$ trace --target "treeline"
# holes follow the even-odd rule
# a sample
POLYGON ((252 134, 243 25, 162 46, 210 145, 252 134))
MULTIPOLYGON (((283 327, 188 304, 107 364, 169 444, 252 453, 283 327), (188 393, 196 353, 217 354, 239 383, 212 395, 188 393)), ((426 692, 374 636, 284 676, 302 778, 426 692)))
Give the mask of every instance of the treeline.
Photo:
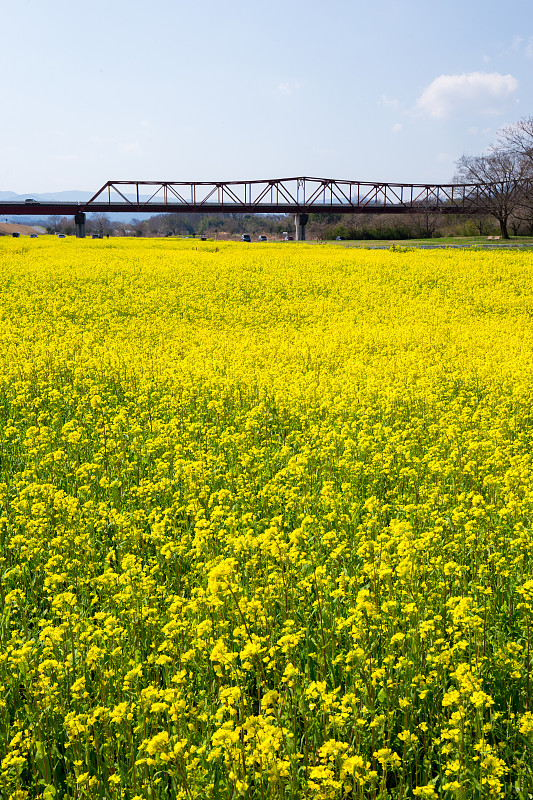
POLYGON ((229 236, 247 233, 253 236, 259 235, 278 236, 287 231, 288 219, 285 215, 222 214, 181 213, 175 214, 157 214, 147 220, 132 223, 132 227, 145 236, 204 235, 210 238, 218 234, 229 236))
MULTIPOLYGON (((336 220, 330 220, 326 223, 321 222, 318 215, 309 226, 309 231, 316 239, 333 240, 340 238, 350 240, 403 240, 429 238, 438 238, 446 236, 479 236, 495 234, 499 231, 496 221, 486 215, 469 218, 444 216, 438 213, 432 214, 418 214, 385 216, 379 215, 339 215, 336 220)), ((523 230, 515 230, 516 235, 526 233, 525 226, 523 230)))
MULTIPOLYGON (((87 214, 86 235, 141 236, 151 237, 184 236, 205 236, 209 238, 217 236, 238 236, 243 233, 248 233, 253 237, 264 235, 277 238, 293 231, 294 226, 290 216, 284 215, 221 214, 217 215, 194 213, 159 214, 143 220, 134 219, 130 222, 113 221, 104 213, 87 214)), ((71 217, 48 217, 45 225, 49 233, 61 232, 71 236, 74 232, 74 222, 71 217)))
MULTIPOLYGON (((339 237, 349 240, 403 240, 449 236, 460 236, 493 235, 499 233, 498 221, 489 215, 476 215, 469 218, 426 213, 388 216, 367 214, 349 215, 342 214, 310 215, 305 237, 309 240, 334 240, 339 237)), ((248 232, 254 239, 261 235, 277 239, 295 235, 293 215, 264 216, 257 215, 159 214, 145 220, 134 220, 129 223, 111 220, 105 213, 87 216, 86 235, 160 237, 179 236, 232 238, 248 232)), ((54 217, 44 223, 49 233, 61 232, 70 235, 74 235, 74 223, 71 217, 54 217)), ((533 226, 530 221, 511 218, 507 224, 513 235, 533 235, 533 226)))
MULTIPOLYGON (((330 216, 326 222, 320 220, 320 215, 314 215, 308 226, 308 238, 319 238, 332 241, 338 237, 351 240, 401 240, 429 238, 501 235, 497 219, 488 214, 476 214, 469 217, 461 215, 445 215, 438 212, 428 212, 389 216, 365 214, 357 215, 337 215, 334 219, 330 216)), ((533 221, 511 217, 508 223, 509 230, 515 236, 533 236, 533 221)))

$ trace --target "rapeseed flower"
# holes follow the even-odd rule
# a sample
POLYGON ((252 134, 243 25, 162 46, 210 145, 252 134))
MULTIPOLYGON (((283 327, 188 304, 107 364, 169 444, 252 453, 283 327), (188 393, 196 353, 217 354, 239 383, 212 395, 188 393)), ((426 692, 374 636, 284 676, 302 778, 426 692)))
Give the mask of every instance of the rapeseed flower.
POLYGON ((73 242, 68 250, 43 237, 30 251, 21 239, 0 241, 0 793, 7 798, 80 798, 271 798, 462 797, 466 786, 489 798, 531 794, 533 564, 533 417, 533 331, 533 256, 527 251, 382 252, 299 245, 255 250, 225 243, 162 241, 73 242))

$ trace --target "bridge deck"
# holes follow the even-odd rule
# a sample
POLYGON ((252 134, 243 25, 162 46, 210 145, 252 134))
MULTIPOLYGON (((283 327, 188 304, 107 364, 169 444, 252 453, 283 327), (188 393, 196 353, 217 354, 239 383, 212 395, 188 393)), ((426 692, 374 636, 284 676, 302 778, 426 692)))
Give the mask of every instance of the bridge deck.
POLYGON ((426 206, 412 207, 388 205, 384 206, 373 205, 357 206, 318 204, 309 205, 273 204, 252 205, 236 204, 205 203, 201 205, 182 205, 170 203, 157 203, 143 204, 114 202, 85 204, 58 202, 40 202, 29 205, 19 202, 0 202, 0 215, 36 216, 73 215, 82 211, 89 213, 154 213, 194 213, 217 214, 225 213, 260 214, 289 214, 293 213, 334 214, 402 214, 436 210, 446 214, 472 213, 475 209, 458 206, 426 206))

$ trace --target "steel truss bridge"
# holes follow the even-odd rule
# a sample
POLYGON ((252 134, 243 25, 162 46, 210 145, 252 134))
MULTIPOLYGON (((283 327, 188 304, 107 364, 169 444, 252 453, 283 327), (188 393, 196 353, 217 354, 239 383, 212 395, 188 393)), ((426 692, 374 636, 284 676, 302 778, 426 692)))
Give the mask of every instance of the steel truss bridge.
POLYGON ((175 213, 294 214, 297 239, 305 239, 305 228, 309 214, 403 214, 426 213, 459 214, 489 213, 498 197, 505 195, 510 198, 530 188, 519 182, 505 182, 485 184, 408 184, 341 180, 306 177, 249 181, 212 182, 136 181, 108 181, 88 200, 81 203, 26 200, 22 201, 0 202, 0 215, 74 215, 76 224, 76 236, 85 236, 85 213, 175 213))

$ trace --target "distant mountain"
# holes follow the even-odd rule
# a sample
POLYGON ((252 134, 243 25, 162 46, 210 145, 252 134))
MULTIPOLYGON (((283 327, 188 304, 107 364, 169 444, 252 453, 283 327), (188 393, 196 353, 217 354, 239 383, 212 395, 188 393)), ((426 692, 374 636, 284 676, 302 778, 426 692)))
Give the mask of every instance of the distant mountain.
MULTIPOLYGON (((81 203, 90 199, 95 193, 95 191, 68 190, 64 191, 49 193, 31 193, 19 194, 8 191, 0 191, 0 201, 24 201, 29 198, 39 201, 79 202, 81 203)), ((107 215, 112 221, 130 223, 134 219, 143 220, 148 219, 154 214, 150 213, 134 213, 130 215, 122 213, 111 213, 107 215)), ((22 219, 29 224, 34 224, 36 219, 43 220, 42 215, 28 215, 23 218, 17 215, 9 216, 2 216, 0 221, 18 222, 22 222, 22 219)))
POLYGON ((81 202, 88 200, 93 196, 95 192, 74 190, 69 191, 64 191, 53 193, 43 193, 29 196, 37 200, 41 199, 50 201, 81 202))
POLYGON ((8 191, 0 191, 0 200, 15 200, 23 201, 28 198, 46 201, 64 201, 81 202, 90 199, 95 192, 74 190, 51 193, 33 193, 29 192, 24 194, 19 194, 8 191))
POLYGON ((3 200, 7 201, 21 199, 21 196, 9 191, 0 191, 0 201, 3 200))

